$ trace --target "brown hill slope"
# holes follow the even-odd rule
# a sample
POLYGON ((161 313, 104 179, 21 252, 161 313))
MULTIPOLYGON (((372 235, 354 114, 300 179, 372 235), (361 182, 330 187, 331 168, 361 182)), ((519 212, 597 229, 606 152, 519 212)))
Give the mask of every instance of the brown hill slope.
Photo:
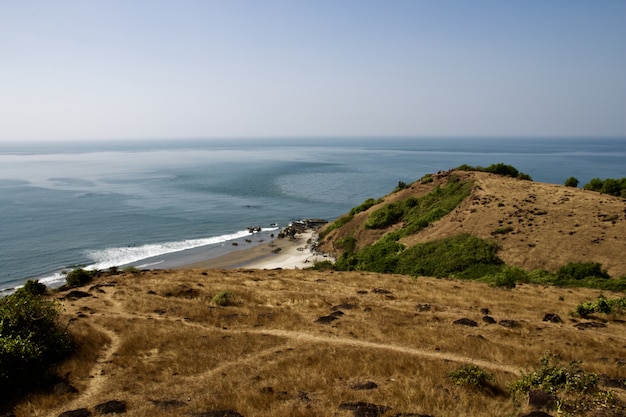
POLYGON ((179 270, 147 272, 99 278, 87 287, 55 294, 64 307, 63 315, 80 348, 75 356, 57 368, 67 381, 55 387, 54 392, 31 395, 14 408, 16 417, 31 416, 87 415, 106 403, 125 407, 127 416, 244 416, 248 417, 329 416, 341 417, 360 416, 520 416, 532 410, 524 397, 516 404, 506 393, 506 386, 520 376, 520 371, 536 368, 545 351, 561 354, 565 363, 582 360, 585 370, 605 375, 613 393, 579 404, 579 411, 568 410, 574 416, 622 416, 626 409, 620 404, 609 405, 613 398, 626 400, 621 378, 626 378, 626 325, 619 315, 578 320, 569 316, 578 303, 596 299, 600 291, 521 285, 512 290, 492 288, 483 283, 354 272, 320 272, 304 270, 179 270), (446 375, 468 363, 494 375, 494 386, 485 392, 457 385, 446 375), (233 293, 233 305, 220 307, 211 300, 223 290, 233 293), (544 321, 546 313, 557 314, 563 321, 544 321))
POLYGON ((433 182, 428 183, 416 182, 406 189, 386 196, 384 201, 369 209, 354 216, 353 220, 342 227, 331 232, 320 243, 321 250, 338 255, 342 252, 337 246, 337 241, 346 236, 355 236, 360 247, 374 242, 388 232, 402 226, 398 223, 386 229, 365 229, 364 225, 369 214, 386 204, 412 196, 419 197, 433 190, 436 185, 443 185, 453 173, 464 179, 473 181, 475 185, 469 197, 454 211, 425 229, 400 241, 407 246, 466 233, 497 241, 500 246, 498 255, 505 263, 529 270, 542 269, 553 271, 570 262, 600 262, 613 277, 626 276, 626 200, 620 198, 589 191, 558 185, 521 180, 480 172, 453 171, 440 173, 433 176, 433 182), (498 229, 511 232, 496 233, 498 229))

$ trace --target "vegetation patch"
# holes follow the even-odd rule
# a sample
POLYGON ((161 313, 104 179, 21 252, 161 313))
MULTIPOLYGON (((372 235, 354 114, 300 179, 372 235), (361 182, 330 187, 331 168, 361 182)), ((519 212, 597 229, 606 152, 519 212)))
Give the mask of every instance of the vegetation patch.
POLYGON ((41 294, 41 285, 36 281, 32 281, 11 295, 0 299, 0 390, 5 398, 21 394, 45 383, 49 369, 69 352, 71 347, 70 339, 66 331, 60 326, 58 319, 60 308, 56 302, 45 300, 41 294))
POLYGON ((481 391, 493 391, 494 387, 493 383, 495 380, 493 374, 485 371, 476 365, 472 364, 462 366, 455 370, 448 373, 448 378, 452 380, 455 384, 464 386, 481 391))
POLYGON ((610 391, 603 391, 598 388, 600 379, 596 374, 583 370, 580 362, 573 361, 568 364, 563 364, 559 356, 547 353, 540 359, 540 367, 527 373, 522 373, 521 377, 509 384, 508 388, 513 397, 517 401, 532 390, 541 390, 554 396, 559 413, 583 413, 595 409, 611 409, 618 408, 623 410, 623 406, 610 391))
POLYGON ((489 274, 499 272, 502 267, 502 262, 496 255, 497 245, 474 236, 465 234, 454 237, 415 245, 407 249, 402 245, 392 239, 383 239, 357 252, 343 254, 336 263, 337 270, 362 270, 366 271, 405 274, 415 276, 451 277, 467 279, 477 279, 489 274))
POLYGON ((401 221, 405 224, 395 236, 396 240, 415 233, 449 213, 461 203, 469 194, 473 183, 461 180, 454 174, 442 188, 438 186, 431 192, 419 198, 411 197, 386 205, 370 214, 365 224, 365 228, 376 229, 384 228, 401 221))
POLYGON ((234 295, 232 292, 228 291, 222 291, 213 296, 212 301, 217 305, 223 307, 233 305, 235 300, 234 299, 234 295))
POLYGON ((599 313, 607 315, 612 313, 617 314, 623 314, 626 310, 626 297, 622 297, 613 299, 608 299, 601 295, 594 301, 590 301, 582 303, 576 306, 574 314, 584 318, 594 313, 599 313))
POLYGON ((502 163, 498 163, 496 164, 492 164, 487 167, 477 166, 472 166, 464 164, 455 169, 466 171, 473 171, 486 172, 498 175, 532 181, 532 179, 529 175, 519 171, 514 167, 510 165, 502 163))
POLYGON ((583 189, 589 190, 624 198, 626 197, 626 177, 619 179, 612 179, 610 178, 603 180, 599 178, 594 178, 588 183, 583 186, 583 189))

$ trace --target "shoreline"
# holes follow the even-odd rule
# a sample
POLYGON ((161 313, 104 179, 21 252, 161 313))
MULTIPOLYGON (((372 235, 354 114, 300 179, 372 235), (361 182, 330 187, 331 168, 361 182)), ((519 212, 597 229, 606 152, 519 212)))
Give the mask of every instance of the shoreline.
POLYGON ((236 269, 240 268, 247 269, 300 269, 313 266, 314 261, 331 260, 330 255, 312 252, 313 241, 318 237, 313 229, 307 229, 302 232, 296 234, 292 237, 277 237, 267 242, 260 243, 251 247, 237 250, 212 258, 179 266, 174 269, 236 269))

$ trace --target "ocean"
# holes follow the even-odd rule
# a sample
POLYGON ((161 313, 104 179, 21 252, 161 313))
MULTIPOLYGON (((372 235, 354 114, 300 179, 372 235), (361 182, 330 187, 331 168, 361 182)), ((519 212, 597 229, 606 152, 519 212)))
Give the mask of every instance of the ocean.
POLYGON ((409 183, 427 174, 465 164, 485 166, 503 161, 532 176, 535 181, 562 184, 570 175, 578 178, 581 186, 593 178, 626 178, 626 139, 425 138, 299 139, 290 140, 174 140, 113 142, 0 144, 0 291, 9 291, 31 278, 55 287, 64 281, 63 272, 79 266, 100 269, 130 265, 142 268, 170 268, 212 257, 265 240, 292 221, 307 218, 335 219, 370 197, 376 198, 391 192, 401 181, 409 183), (248 226, 261 227, 261 232, 250 235, 248 226))

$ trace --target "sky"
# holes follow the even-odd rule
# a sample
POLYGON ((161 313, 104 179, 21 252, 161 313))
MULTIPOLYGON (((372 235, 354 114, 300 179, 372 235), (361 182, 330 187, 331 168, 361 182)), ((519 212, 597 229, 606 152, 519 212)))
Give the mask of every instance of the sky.
POLYGON ((523 1, 443 0, 71 0, 0 0, 0 142, 14 141, 131 139, 399 136, 626 137, 626 0, 527 0, 523 1))

